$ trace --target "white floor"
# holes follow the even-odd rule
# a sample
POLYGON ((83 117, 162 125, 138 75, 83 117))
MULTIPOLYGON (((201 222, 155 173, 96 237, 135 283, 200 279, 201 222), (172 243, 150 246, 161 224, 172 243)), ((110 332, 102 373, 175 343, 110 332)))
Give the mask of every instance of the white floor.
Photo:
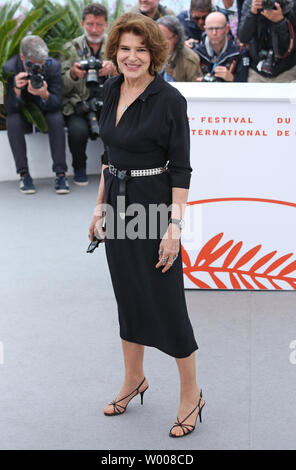
POLYGON ((290 345, 296 338, 296 292, 186 291, 189 312, 199 346, 197 357, 198 384, 202 387, 206 404, 203 413, 203 421, 191 435, 181 439, 169 439, 168 432, 176 417, 178 406, 179 381, 175 360, 154 348, 145 348, 145 373, 151 384, 141 407, 139 396, 130 402, 125 415, 109 418, 103 415, 102 408, 115 397, 121 385, 123 368, 116 307, 103 246, 92 255, 86 255, 88 227, 96 197, 98 177, 91 177, 89 186, 84 188, 71 185, 72 193, 64 196, 55 195, 52 179, 36 180, 37 194, 25 196, 18 192, 16 182, 0 183, 1 218, 0 271, 1 298, 0 303, 0 390, 1 404, 0 449, 295 449, 296 365, 289 360, 292 352, 290 345))

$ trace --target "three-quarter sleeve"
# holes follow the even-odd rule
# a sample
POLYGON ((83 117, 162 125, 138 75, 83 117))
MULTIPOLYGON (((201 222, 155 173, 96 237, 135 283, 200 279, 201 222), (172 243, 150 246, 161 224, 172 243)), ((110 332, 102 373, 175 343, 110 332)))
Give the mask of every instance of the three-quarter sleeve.
MULTIPOLYGON (((103 105, 100 113, 99 122, 99 128, 101 129, 102 125, 108 114, 108 110, 110 106, 110 99, 109 92, 110 82, 113 80, 109 78, 104 82, 102 92, 103 105)), ((109 163, 109 157, 107 145, 106 145, 104 141, 104 152, 101 156, 101 163, 104 164, 108 165, 109 163)))
POLYGON ((184 97, 178 92, 168 104, 168 111, 169 139, 167 157, 169 161, 168 166, 171 186, 174 187, 189 189, 192 169, 190 165, 190 133, 187 112, 187 103, 184 97))

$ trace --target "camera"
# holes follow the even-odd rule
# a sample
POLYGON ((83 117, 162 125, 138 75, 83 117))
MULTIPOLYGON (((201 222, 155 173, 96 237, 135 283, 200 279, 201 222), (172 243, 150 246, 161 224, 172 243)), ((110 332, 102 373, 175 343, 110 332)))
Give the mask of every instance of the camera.
POLYGON ((77 115, 81 115, 85 114, 88 125, 90 138, 94 140, 100 136, 100 132, 98 123, 98 119, 103 105, 102 92, 105 79, 104 77, 99 77, 98 72, 102 67, 103 65, 101 61, 93 56, 79 62, 81 69, 87 71, 85 82, 90 91, 90 96, 88 100, 84 100, 77 104, 75 110, 77 115))
POLYGON ((91 87, 95 86, 100 83, 99 82, 98 72, 102 67, 103 66, 101 61, 93 56, 92 56, 85 60, 82 60, 79 62, 81 70, 87 71, 87 74, 85 79, 86 83, 86 86, 91 87))
POLYGON ((211 75, 207 74, 205 75, 204 76, 202 81, 205 82, 216 82, 218 81, 216 77, 214 76, 216 75, 209 74, 211 75))
POLYGON ((102 107, 103 103, 100 99, 95 96, 93 96, 86 100, 82 101, 76 105, 76 114, 81 115, 86 114, 86 118, 88 123, 89 131, 90 136, 91 140, 95 140, 100 134, 98 122, 98 114, 102 107))
POLYGON ((275 8, 275 6, 276 0, 262 0, 262 9, 265 10, 270 10, 275 8))
POLYGON ((31 81, 31 85, 33 89, 38 89, 42 88, 45 77, 44 75, 45 71, 44 66, 27 60, 26 65, 25 63, 28 72, 27 79, 31 81))
POLYGON ((190 44, 192 48, 195 48, 199 43, 199 41, 195 40, 191 40, 190 44))
POLYGON ((268 75, 272 75, 272 72, 274 60, 274 55, 273 50, 261 50, 259 53, 259 61, 257 65, 257 70, 268 75))

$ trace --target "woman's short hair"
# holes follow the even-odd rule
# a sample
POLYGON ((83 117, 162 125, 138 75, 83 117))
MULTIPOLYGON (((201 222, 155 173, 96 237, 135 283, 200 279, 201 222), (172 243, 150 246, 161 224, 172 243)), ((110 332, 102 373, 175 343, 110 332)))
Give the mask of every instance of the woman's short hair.
POLYGON ((151 63, 149 69, 149 74, 154 75, 159 71, 160 71, 167 60, 169 46, 167 40, 158 26, 151 18, 141 14, 128 12, 120 16, 112 25, 108 33, 108 37, 105 52, 105 57, 111 60, 118 67, 116 55, 117 54, 120 38, 123 33, 132 33, 143 38, 143 42, 145 46, 149 51, 151 56, 151 63))

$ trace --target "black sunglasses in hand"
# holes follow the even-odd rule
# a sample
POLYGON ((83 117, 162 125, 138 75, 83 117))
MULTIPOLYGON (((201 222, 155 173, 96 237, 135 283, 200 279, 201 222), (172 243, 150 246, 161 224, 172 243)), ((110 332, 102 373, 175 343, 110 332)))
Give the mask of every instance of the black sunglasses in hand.
POLYGON ((89 253, 93 253, 94 251, 104 239, 99 237, 100 236, 94 236, 93 240, 89 245, 86 252, 89 253))

